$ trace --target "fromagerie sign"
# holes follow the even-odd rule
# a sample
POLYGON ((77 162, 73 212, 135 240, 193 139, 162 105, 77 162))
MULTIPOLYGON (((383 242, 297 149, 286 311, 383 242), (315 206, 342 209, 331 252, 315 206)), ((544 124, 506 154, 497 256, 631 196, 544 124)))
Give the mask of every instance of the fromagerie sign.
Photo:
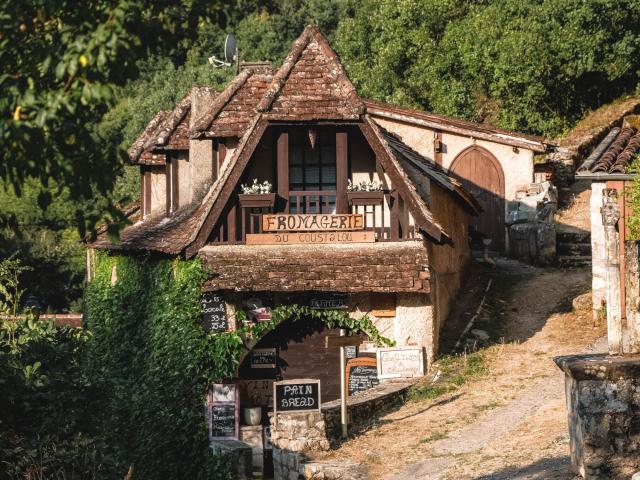
POLYGON ((269 232, 315 231, 343 231, 364 230, 364 219, 362 214, 266 214, 262 216, 262 232, 269 232))
POLYGON ((321 402, 320 389, 320 380, 314 379, 298 379, 294 380, 287 380, 274 383, 274 407, 277 412, 319 411, 321 402))

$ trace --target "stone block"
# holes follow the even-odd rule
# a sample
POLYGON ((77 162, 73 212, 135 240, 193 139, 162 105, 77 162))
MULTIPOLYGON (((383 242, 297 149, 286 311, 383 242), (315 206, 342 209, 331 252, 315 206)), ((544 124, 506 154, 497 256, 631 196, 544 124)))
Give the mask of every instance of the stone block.
POLYGON ((640 355, 613 357, 602 355, 581 355, 558 357, 554 359, 556 363, 565 373, 572 466, 575 472, 583 476, 587 480, 627 480, 640 469, 640 397, 637 393, 640 388, 640 355))

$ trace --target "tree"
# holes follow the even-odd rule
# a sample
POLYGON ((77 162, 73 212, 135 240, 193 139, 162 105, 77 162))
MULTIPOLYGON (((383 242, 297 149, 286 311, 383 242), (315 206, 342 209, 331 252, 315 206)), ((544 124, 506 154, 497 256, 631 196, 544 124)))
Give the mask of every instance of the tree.
MULTIPOLYGON (((65 186, 73 199, 91 198, 96 191, 104 195, 112 186, 122 158, 116 145, 103 141, 93 128, 114 100, 114 87, 137 75, 137 60, 153 52, 179 58, 197 33, 198 24, 205 19, 224 19, 219 1, 197 0, 172 1, 168 0, 91 0, 79 3, 67 0, 30 0, 26 2, 3 2, 0 6, 0 63, 4 66, 0 78, 0 156, 0 178, 9 181, 19 195, 27 177, 39 179, 43 186, 41 203, 47 203, 46 189, 51 180, 65 186)), ((78 224, 81 229, 98 221, 81 213, 78 224)), ((110 205, 111 215, 118 215, 115 206, 110 205)))

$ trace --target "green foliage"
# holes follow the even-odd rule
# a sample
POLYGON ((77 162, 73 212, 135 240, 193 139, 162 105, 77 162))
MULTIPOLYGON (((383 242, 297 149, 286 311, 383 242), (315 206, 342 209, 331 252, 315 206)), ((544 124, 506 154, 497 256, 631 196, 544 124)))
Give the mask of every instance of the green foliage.
MULTIPOLYGON (((106 193, 112 186, 120 159, 115 144, 104 142, 94 131, 94 125, 114 100, 114 88, 137 76, 137 61, 153 51, 163 55, 178 55, 185 50, 186 41, 196 36, 198 23, 203 19, 218 19, 221 15, 218 2, 199 0, 170 1, 122 0, 116 1, 93 0, 81 3, 65 1, 49 2, 34 1, 20 2, 3 2, 0 6, 0 63, 4 66, 0 78, 0 178, 7 180, 19 191, 27 177, 39 179, 45 190, 51 179, 67 187, 72 198, 90 198, 97 192, 106 193)), ((111 207, 111 215, 117 215, 117 210, 111 207)), ((85 218, 81 218, 80 226, 85 227, 85 218)))
POLYGON ((0 258, 13 256, 20 259, 29 269, 21 274, 21 282, 25 291, 25 297, 35 296, 44 310, 60 312, 70 309, 79 309, 85 266, 85 253, 79 237, 76 219, 78 212, 84 205, 71 202, 67 188, 58 188, 51 182, 51 198, 43 209, 40 205, 41 186, 34 180, 27 180, 24 185, 21 196, 16 195, 12 187, 0 182, 0 203, 5 220, 5 224, 0 224, 0 258))
MULTIPOLYGON (((102 417, 101 428, 106 437, 109 449, 121 472, 126 472, 130 465, 134 465, 135 477, 143 479, 172 478, 224 479, 223 462, 213 457, 209 449, 202 400, 211 381, 234 378, 248 339, 258 339, 286 319, 298 320, 310 317, 320 319, 330 328, 341 327, 366 333, 375 343, 388 344, 392 343, 380 335, 368 317, 353 319, 341 311, 315 311, 300 305, 281 305, 272 310, 272 320, 244 326, 235 331, 208 335, 199 324, 201 285, 206 276, 198 261, 160 260, 147 258, 115 257, 98 253, 94 278, 87 287, 85 297, 86 321, 91 334, 88 362, 90 374, 99 392, 99 409, 102 417), (112 286, 112 273, 115 265, 117 280, 112 286)), ((239 311, 236 319, 241 320, 243 315, 239 311)))
POLYGON ((20 309, 22 298, 24 291, 21 287, 20 282, 20 276, 29 270, 29 267, 23 265, 19 259, 11 258, 0 259, 0 315, 15 318, 20 309))
POLYGON ((634 239, 640 239, 640 156, 636 153, 627 173, 635 175, 633 182, 627 182, 626 190, 622 193, 625 195, 627 204, 631 209, 631 214, 627 219, 627 225, 630 231, 631 235, 634 239))
POLYGON ((0 479, 43 478, 91 479, 100 478, 114 478, 110 459, 105 456, 106 447, 95 429, 93 402, 94 392, 80 361, 89 336, 84 330, 67 327, 54 327, 53 322, 40 320, 29 313, 24 319, 0 320, 0 440, 1 462, 0 479))
POLYGON ((336 45, 356 86, 363 95, 376 99, 429 109, 440 113, 465 117, 477 121, 488 121, 503 127, 553 136, 571 126, 585 112, 634 89, 638 79, 640 20, 635 13, 640 5, 637 0, 616 1, 612 0, 486 0, 478 3, 459 0, 364 0, 353 18, 341 21, 337 34, 336 45))

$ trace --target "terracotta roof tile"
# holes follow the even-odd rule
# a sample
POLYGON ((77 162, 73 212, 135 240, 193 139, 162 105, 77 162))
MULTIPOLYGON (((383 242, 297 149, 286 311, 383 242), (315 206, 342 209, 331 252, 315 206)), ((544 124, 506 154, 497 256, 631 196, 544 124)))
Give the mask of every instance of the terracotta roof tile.
POLYGON ((621 128, 615 127, 610 131, 608 135, 604 138, 578 170, 578 175, 581 176, 592 174, 626 174, 636 154, 640 154, 640 130, 626 119, 621 128))

